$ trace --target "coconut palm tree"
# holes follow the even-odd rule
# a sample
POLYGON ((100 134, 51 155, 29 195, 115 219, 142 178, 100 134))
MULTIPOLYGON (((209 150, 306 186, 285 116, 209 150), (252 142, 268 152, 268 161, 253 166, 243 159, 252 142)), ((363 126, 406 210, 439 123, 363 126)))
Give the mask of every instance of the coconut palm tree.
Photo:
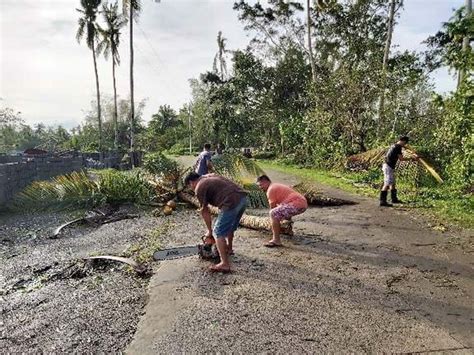
POLYGON ((231 52, 230 51, 226 49, 226 43, 227 39, 222 36, 222 31, 219 31, 218 34, 217 38, 218 50, 214 58, 213 65, 213 70, 215 73, 219 73, 220 78, 223 82, 227 73, 227 67, 225 59, 226 52, 227 53, 231 52))
POLYGON ((120 30, 126 23, 126 19, 118 10, 118 3, 116 2, 113 4, 107 4, 102 6, 102 12, 105 23, 107 27, 104 29, 99 27, 99 31, 102 37, 98 47, 99 52, 103 52, 105 58, 108 59, 109 55, 112 59, 112 71, 113 77, 114 99, 114 148, 118 149, 118 114, 117 101, 116 78, 115 72, 116 66, 120 64, 120 56, 118 50, 120 39, 120 30))
POLYGON ((97 18, 98 10, 101 0, 81 0, 81 9, 76 9, 81 15, 78 21, 78 29, 76 34, 76 38, 79 44, 85 35, 86 44, 92 52, 96 82, 97 101, 98 109, 99 142, 99 152, 102 152, 102 122, 101 115, 100 94, 99 81, 96 57, 97 56, 96 49, 96 41, 98 34, 97 18))
POLYGON ((130 150, 132 154, 131 159, 132 166, 134 167, 135 163, 134 154, 133 156, 134 148, 134 117, 135 113, 134 98, 134 77, 133 73, 134 65, 133 33, 133 23, 137 16, 138 16, 142 9, 140 0, 122 0, 122 6, 124 15, 128 17, 130 30, 129 31, 130 55, 130 98, 131 102, 130 109, 130 150))

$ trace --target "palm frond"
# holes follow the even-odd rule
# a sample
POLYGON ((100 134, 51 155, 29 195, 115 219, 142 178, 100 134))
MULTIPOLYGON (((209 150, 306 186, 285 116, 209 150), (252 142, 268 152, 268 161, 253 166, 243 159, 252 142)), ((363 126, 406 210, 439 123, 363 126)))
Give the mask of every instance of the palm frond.
POLYGON ((56 177, 49 181, 38 181, 34 182, 17 195, 14 201, 14 207, 18 209, 36 210, 53 208, 58 210, 73 207, 79 207, 95 205, 99 203, 103 200, 103 196, 100 194, 99 187, 96 182, 92 181, 86 173, 82 171, 56 177))
POLYGON ((254 209, 265 208, 269 208, 268 200, 265 192, 258 187, 254 182, 249 182, 245 181, 241 181, 243 189, 247 192, 248 207, 254 209))
MULTIPOLYGON (((441 177, 430 164, 429 164, 422 158, 420 156, 418 160, 426 170, 427 171, 433 176, 438 183, 443 183, 443 179, 441 177)), ((410 152, 411 154, 419 156, 414 149, 410 146, 406 145, 405 147, 406 151, 410 152)))
POLYGON ((259 176, 264 174, 264 171, 260 168, 256 162, 240 154, 223 153, 223 154, 212 158, 212 162, 215 169, 218 174, 231 178, 232 180, 236 180, 241 179, 246 177, 255 178, 259 176))

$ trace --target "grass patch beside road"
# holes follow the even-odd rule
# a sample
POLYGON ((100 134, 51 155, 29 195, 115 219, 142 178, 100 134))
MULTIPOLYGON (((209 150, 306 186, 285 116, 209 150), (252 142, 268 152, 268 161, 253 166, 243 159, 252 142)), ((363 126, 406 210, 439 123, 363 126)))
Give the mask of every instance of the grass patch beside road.
MULTIPOLYGON (((463 193, 447 185, 440 185, 433 187, 423 187, 415 189, 407 183, 400 181, 399 188, 402 197, 411 203, 404 204, 404 208, 412 208, 424 213, 435 219, 438 224, 451 224, 474 230, 474 198, 472 194, 468 193, 463 193)), ((320 183, 335 187, 345 191, 375 198, 379 197, 379 190, 382 180, 374 173, 372 177, 372 172, 361 172, 357 173, 321 170, 322 169, 301 168, 295 165, 288 165, 280 163, 276 161, 264 160, 259 160, 258 163, 263 169, 272 169, 300 177, 303 179, 320 183)))

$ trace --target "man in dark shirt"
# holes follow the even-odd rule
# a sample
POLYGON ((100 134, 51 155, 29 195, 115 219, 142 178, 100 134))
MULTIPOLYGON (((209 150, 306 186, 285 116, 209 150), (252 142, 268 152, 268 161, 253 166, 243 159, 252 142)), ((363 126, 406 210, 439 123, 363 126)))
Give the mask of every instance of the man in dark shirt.
POLYGON ((190 187, 195 193, 201 205, 201 214, 208 231, 206 235, 206 242, 213 242, 213 234, 215 235, 217 248, 220 256, 221 262, 209 269, 214 272, 221 272, 226 273, 230 271, 229 254, 233 254, 233 241, 234 233, 238 226, 247 204, 246 193, 235 183, 221 176, 214 174, 210 174, 202 176, 192 171, 184 180, 185 185, 190 187), (212 229, 212 220, 208 205, 212 205, 220 209, 214 225, 214 229, 212 229))
POLYGON ((387 153, 383 164, 382 169, 384 176, 384 183, 382 189, 380 193, 380 206, 390 207, 393 205, 386 202, 389 188, 391 192, 391 199, 393 203, 403 203, 398 199, 397 194, 395 178, 395 168, 398 160, 403 161, 413 160, 417 160, 419 156, 416 156, 412 159, 404 158, 402 152, 403 147, 408 143, 409 139, 407 136, 401 136, 395 144, 391 146, 387 153))

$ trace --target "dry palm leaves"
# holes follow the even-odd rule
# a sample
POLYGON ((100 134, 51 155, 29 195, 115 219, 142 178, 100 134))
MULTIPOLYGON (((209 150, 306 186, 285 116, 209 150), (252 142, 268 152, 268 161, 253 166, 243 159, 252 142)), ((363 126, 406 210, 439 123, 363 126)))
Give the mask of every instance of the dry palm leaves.
POLYGON ((304 195, 309 205, 318 206, 331 206, 352 205, 357 203, 347 200, 329 197, 324 195, 317 187, 314 183, 308 182, 302 182, 292 187, 297 191, 304 195))
MULTIPOLYGON (((385 148, 376 148, 371 150, 348 157, 346 163, 346 167, 351 170, 356 171, 368 170, 371 168, 382 167, 387 149, 385 148)), ((444 182, 440 176, 431 165, 427 163, 421 156, 417 161, 402 161, 398 163, 399 174, 403 176, 409 176, 415 179, 419 179, 423 170, 427 172, 439 183, 444 182)), ((416 156, 419 156, 411 146, 405 146, 404 156, 408 158, 412 158, 416 156)))

